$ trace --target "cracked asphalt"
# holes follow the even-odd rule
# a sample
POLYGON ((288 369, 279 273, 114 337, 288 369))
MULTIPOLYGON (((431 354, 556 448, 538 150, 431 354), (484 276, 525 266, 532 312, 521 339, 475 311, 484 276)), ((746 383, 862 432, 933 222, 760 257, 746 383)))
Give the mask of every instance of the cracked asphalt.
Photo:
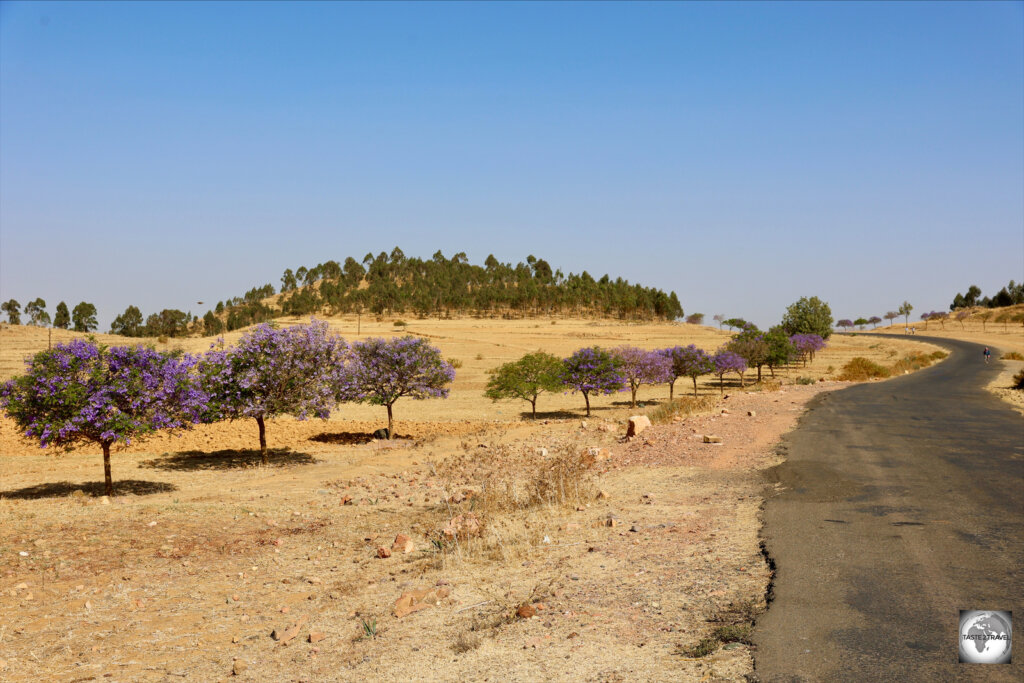
POLYGON ((1024 681, 1024 636, 1018 636, 1012 665, 958 664, 958 622, 960 609, 1013 610, 1018 631, 1024 624, 1024 418, 983 388, 1000 370, 998 361, 984 365, 980 344, 916 336, 951 351, 949 358, 927 369, 889 381, 861 384, 816 398, 798 426, 783 442, 788 460, 767 473, 769 483, 782 486, 766 503, 763 539, 776 568, 772 602, 755 627, 755 677, 762 681, 1024 681))

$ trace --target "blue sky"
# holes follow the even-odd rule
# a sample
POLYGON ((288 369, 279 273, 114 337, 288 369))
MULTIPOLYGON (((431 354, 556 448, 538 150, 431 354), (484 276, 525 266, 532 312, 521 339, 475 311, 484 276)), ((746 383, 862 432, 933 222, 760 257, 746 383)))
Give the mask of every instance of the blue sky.
POLYGON ((410 257, 464 251, 478 264, 489 254, 514 263, 533 253, 565 271, 608 274, 677 292, 686 312, 722 313, 772 325, 799 296, 816 295, 830 302, 836 318, 881 315, 908 298, 918 311, 946 308, 955 293, 976 282, 987 295, 1024 276, 1024 4, 1020 3, 345 3, 5 3, 0 4, 0 299, 77 302, 96 303, 102 329, 130 303, 150 313, 165 307, 204 312, 195 301, 215 302, 279 278, 285 268, 400 248, 410 257))

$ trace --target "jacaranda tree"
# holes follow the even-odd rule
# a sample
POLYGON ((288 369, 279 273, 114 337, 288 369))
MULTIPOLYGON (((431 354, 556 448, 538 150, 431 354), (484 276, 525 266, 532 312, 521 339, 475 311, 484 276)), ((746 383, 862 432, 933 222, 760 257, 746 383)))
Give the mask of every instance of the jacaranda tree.
POLYGON ((74 340, 37 354, 27 362, 26 373, 7 382, 0 389, 0 405, 28 437, 39 440, 41 446, 69 450, 81 444, 92 442, 100 444, 103 453, 106 495, 113 495, 110 459, 111 446, 116 443, 129 444, 159 430, 188 428, 205 414, 208 399, 192 369, 198 360, 188 355, 178 358, 146 348, 121 346, 107 347, 83 340, 74 340))
POLYGON ((531 404, 532 416, 536 419, 536 403, 539 395, 545 391, 551 392, 560 390, 562 385, 559 377, 562 366, 560 358, 543 351, 525 355, 517 361, 506 363, 490 371, 491 376, 484 395, 494 401, 501 399, 519 399, 527 401, 531 404))
POLYGON ((614 348, 612 352, 621 362, 620 372, 631 390, 631 402, 630 407, 636 407, 636 395, 639 388, 642 384, 657 384, 665 382, 674 382, 675 377, 672 372, 671 361, 658 351, 651 351, 627 345, 614 348))
POLYGON ((393 405, 400 398, 404 396, 419 400, 431 398, 446 398, 449 393, 449 384, 454 380, 455 371, 451 364, 444 360, 439 349, 430 345, 427 340, 409 335, 390 339, 372 338, 352 344, 351 362, 339 392, 344 399, 385 406, 388 414, 388 439, 394 436, 393 405))
MULTIPOLYGON (((678 346, 665 349, 660 352, 670 359, 672 366, 672 373, 675 378, 686 376, 692 379, 695 398, 697 394, 697 377, 714 372, 715 368, 711 355, 692 344, 685 347, 678 346)), ((670 400, 672 397, 673 380, 670 384, 670 400)))
POLYGON ((590 417, 590 404, 589 397, 591 393, 610 394, 623 389, 627 383, 621 372, 621 360, 609 351, 596 346, 580 349, 562 361, 561 382, 574 393, 578 391, 584 395, 586 406, 586 415, 590 417))
POLYGON ((720 350, 712 358, 715 368, 714 373, 720 378, 720 393, 724 391, 724 374, 731 372, 735 372, 739 375, 742 387, 743 383, 743 375, 747 368, 747 363, 741 356, 731 351, 725 350, 720 350))
POLYGON ((346 356, 348 347, 344 340, 329 332, 326 322, 313 320, 310 324, 279 328, 263 324, 244 334, 233 348, 208 351, 199 365, 204 384, 210 396, 210 408, 206 420, 253 418, 258 425, 261 460, 265 465, 268 461, 265 420, 281 415, 291 415, 302 421, 310 416, 326 419, 343 394, 348 395, 346 356))
POLYGON ((813 360, 815 353, 826 347, 826 342, 819 335, 813 334, 795 334, 790 337, 790 341, 794 346, 797 353, 805 366, 809 360, 813 360))

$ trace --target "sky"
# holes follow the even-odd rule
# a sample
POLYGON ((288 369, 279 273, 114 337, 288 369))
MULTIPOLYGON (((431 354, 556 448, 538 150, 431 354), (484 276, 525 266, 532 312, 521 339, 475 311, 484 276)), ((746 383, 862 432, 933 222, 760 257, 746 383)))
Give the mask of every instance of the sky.
POLYGON ((1024 281, 1024 3, 935 3, 466 3, 26 3, 0 2, 0 300, 45 298, 51 316, 58 301, 95 303, 102 332, 130 304, 150 313, 173 307, 200 315, 215 302, 279 280, 284 269, 401 248, 408 257, 465 252, 474 264, 491 255, 513 264, 535 254, 563 271, 617 277, 676 292, 686 313, 723 314, 770 326, 801 296, 820 296, 838 318, 881 316, 907 299, 917 311, 946 310, 954 295, 974 283, 991 296, 1010 280, 1024 281))

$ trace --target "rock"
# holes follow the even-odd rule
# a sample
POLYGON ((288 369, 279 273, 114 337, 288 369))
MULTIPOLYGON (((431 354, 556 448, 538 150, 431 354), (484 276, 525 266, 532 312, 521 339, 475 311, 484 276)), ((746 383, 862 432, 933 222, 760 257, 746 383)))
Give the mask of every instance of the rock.
POLYGON ((385 559, 391 557, 391 550, 385 547, 381 546, 377 550, 376 554, 379 559, 385 559))
POLYGON ((520 605, 516 613, 519 618, 527 619, 532 617, 536 615, 536 610, 533 606, 529 605, 520 605))
POLYGON ((247 669, 248 665, 245 661, 238 659, 233 661, 232 674, 236 676, 242 675, 247 669))
POLYGON ((286 645, 297 636, 301 629, 309 619, 308 615, 304 615, 296 622, 291 625, 283 631, 274 630, 271 635, 274 640, 279 641, 282 645, 286 645))
POLYGON ((341 498, 341 504, 344 505, 353 505, 353 499, 350 495, 346 495, 341 498))
POLYGON ((611 424, 605 423, 601 423, 603 424, 598 425, 597 429, 602 432, 610 433, 615 431, 615 426, 611 424))
POLYGON ((635 533, 639 532, 641 530, 639 526, 634 524, 630 527, 629 531, 635 533))
POLYGON ((100 498, 100 504, 103 505, 110 505, 110 500, 108 496, 105 495, 100 498))
POLYGON ((534 448, 534 454, 542 457, 546 457, 550 454, 547 449, 542 447, 534 448))
POLYGON ((576 530, 580 529, 580 523, 570 522, 564 526, 564 530, 569 531, 576 530))
POLYGON ((721 413, 722 415, 726 415, 730 414, 730 410, 728 409, 723 409, 725 408, 721 409, 721 413))
POLYGON ((483 529, 483 525, 475 513, 470 512, 457 515, 449 521, 447 525, 442 529, 442 534, 449 539, 462 538, 481 535, 483 529))
POLYGON ((599 500, 606 500, 610 498, 610 494, 603 490, 600 490, 596 497, 599 500))
POLYGON ((755 417, 758 415, 752 410, 748 410, 747 413, 747 417, 755 417))
POLYGON ((581 429, 586 430, 588 427, 588 423, 585 419, 584 421, 581 421, 580 426, 581 429))
POLYGON ((309 633, 308 640, 309 643, 316 643, 322 641, 327 636, 322 632, 317 631, 313 631, 309 633))
POLYGON ((605 521, 605 526, 614 528, 614 527, 618 526, 619 522, 616 518, 610 517, 605 521))
POLYGON ((450 594, 450 590, 445 587, 438 587, 428 590, 416 590, 404 592, 395 602, 394 613, 397 618, 402 618, 414 612, 434 606, 450 594))
POLYGON ((587 449, 587 455, 593 458, 595 462, 604 461, 610 459, 611 455, 609 450, 607 448, 591 447, 587 449))
POLYGON ((413 552, 415 548, 415 544, 409 536, 402 534, 398 534, 393 543, 391 550, 394 551, 399 551, 406 554, 413 552))
POLYGON ((722 437, 713 435, 703 435, 703 443, 719 443, 717 444, 723 443, 722 437))
POLYGON ((646 416, 640 415, 638 416, 632 416, 629 418, 626 436, 628 437, 635 436, 651 426, 650 419, 646 416))

